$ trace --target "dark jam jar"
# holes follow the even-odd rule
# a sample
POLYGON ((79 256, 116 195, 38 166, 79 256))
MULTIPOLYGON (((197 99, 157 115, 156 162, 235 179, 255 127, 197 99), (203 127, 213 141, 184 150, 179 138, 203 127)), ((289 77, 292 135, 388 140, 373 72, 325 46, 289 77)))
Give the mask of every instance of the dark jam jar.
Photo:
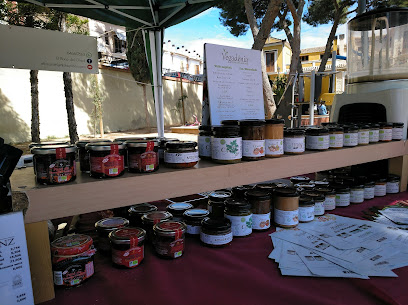
POLYGON ((224 218, 225 200, 226 200, 232 197, 232 193, 225 191, 215 191, 209 194, 208 201, 207 209, 208 209, 210 213, 210 217, 215 218, 224 218))
POLYGON ((196 148, 198 143, 190 141, 181 141, 177 142, 168 142, 166 145, 166 150, 164 154, 164 161, 167 166, 173 168, 178 168, 178 169, 194 167, 198 162, 199 158, 197 149, 196 148))
POLYGON ((170 212, 173 216, 172 220, 179 221, 183 221, 183 216, 184 212, 194 207, 192 204, 183 202, 178 202, 180 203, 175 203, 169 204, 166 208, 167 211, 170 212))
POLYGON ((121 176, 124 172, 125 162, 124 164, 125 154, 125 144, 121 142, 113 142, 111 143, 89 143, 84 147, 89 151, 90 161, 90 176, 97 178, 104 178, 121 176))
POLYGON ((223 247, 230 244, 233 238, 231 227, 231 223, 230 220, 225 218, 215 219, 207 217, 208 218, 204 218, 201 224, 201 228, 200 239, 203 244, 207 246, 216 248, 223 247))
POLYGON ((142 221, 143 227, 147 233, 147 239, 150 241, 154 240, 153 239, 153 229, 154 225, 162 221, 164 221, 172 219, 173 215, 171 213, 164 211, 153 211, 155 212, 150 212, 145 214, 141 217, 142 221))
POLYGON ((79 285, 94 274, 94 261, 93 257, 96 251, 93 246, 93 242, 92 238, 86 235, 75 234, 75 235, 64 236, 55 240, 51 243, 52 264, 54 284, 57 286, 61 286, 70 287, 79 285))
POLYGON ((182 256, 184 252, 184 248, 186 227, 185 223, 170 220, 158 223, 153 227, 154 235, 154 242, 153 242, 156 253, 161 257, 168 258, 177 258, 182 256))
POLYGON ((98 234, 98 239, 97 248, 101 251, 107 253, 110 251, 109 233, 117 229, 121 228, 126 227, 129 225, 129 221, 127 219, 119 217, 114 217, 110 218, 107 218, 100 220, 94 224, 98 234))
POLYGON ((63 145, 70 145, 70 142, 68 141, 49 141, 45 142, 33 142, 29 144, 29 147, 30 149, 34 147, 41 147, 45 146, 58 145, 58 146, 63 145))
POLYGON ((80 164, 80 171, 83 172, 90 172, 90 165, 89 154, 86 148, 85 149, 86 144, 98 142, 111 142, 111 140, 105 139, 94 139, 90 140, 80 140, 75 143, 75 144, 77 148, 78 155, 78 159, 80 164))
POLYGON ((238 125, 222 125, 220 126, 213 126, 212 147, 212 160, 215 162, 224 164, 235 163, 241 162, 242 156, 242 138, 240 135, 240 129, 238 125))
POLYGON ((232 194, 234 199, 240 200, 244 200, 246 197, 245 198, 245 193, 250 190, 254 189, 254 186, 250 185, 244 185, 240 186, 237 186, 232 188, 232 194))
POLYGON ((112 231, 109 235, 112 251, 112 261, 115 265, 122 266, 129 268, 133 268, 139 265, 143 261, 144 257, 144 243, 146 235, 145 229, 137 228, 133 228, 129 227, 127 228, 123 228, 112 231))
POLYGON ((225 202, 225 214, 224 212, 225 217, 231 221, 231 225, 232 233, 234 237, 240 237, 249 236, 252 232, 252 216, 251 205, 245 200, 241 200, 227 199, 225 202))
POLYGON ((179 139, 175 138, 169 138, 161 137, 163 138, 158 138, 159 144, 159 159, 160 163, 164 163, 164 153, 166 149, 166 144, 169 142, 179 142, 179 139))
POLYGON ((271 210, 271 195, 268 191, 254 190, 250 190, 246 192, 246 197, 251 205, 252 215, 252 226, 253 230, 261 231, 266 230, 270 228, 271 210))
POLYGON ((75 160, 76 154, 76 147, 73 145, 52 145, 50 146, 34 147, 30 150, 33 155, 34 171, 36 176, 36 180, 40 183, 47 184, 61 184, 76 180, 76 164, 75 160))
POLYGON ((240 120, 240 128, 242 139, 242 160, 250 161, 254 161, 262 159, 265 157, 265 120, 240 120))
POLYGON ((299 222, 309 222, 314 220, 315 212, 315 206, 313 198, 309 196, 301 195, 299 198, 299 222))
POLYGON ((204 209, 188 209, 190 210, 185 211, 183 215, 183 220, 187 227, 186 229, 186 233, 190 235, 199 235, 201 231, 201 223, 203 219, 209 215, 209 211, 204 209))
POLYGON ((136 140, 138 141, 133 140, 125 142, 127 148, 128 168, 129 172, 145 173, 157 171, 159 168, 159 154, 158 156, 159 141, 136 140))
POLYGON ((211 143, 212 129, 210 125, 200 125, 199 128, 198 144, 199 156, 202 159, 211 159, 211 143))
POLYGON ((309 183, 311 179, 309 177, 305 176, 294 176, 290 178, 290 181, 294 184, 302 184, 309 183))
POLYGON ((157 206, 147 203, 140 203, 142 204, 137 204, 130 207, 128 211, 130 224, 133 227, 140 227, 142 226, 142 222, 141 217, 146 214, 150 212, 153 212, 158 210, 157 206))

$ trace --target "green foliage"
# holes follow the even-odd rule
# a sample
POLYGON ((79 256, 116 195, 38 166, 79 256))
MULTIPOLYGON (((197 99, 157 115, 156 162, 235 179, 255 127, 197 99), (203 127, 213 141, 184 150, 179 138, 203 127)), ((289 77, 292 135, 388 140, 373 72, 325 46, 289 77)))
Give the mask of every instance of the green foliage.
POLYGON ((151 79, 150 76, 150 72, 146 56, 143 38, 142 31, 132 31, 131 29, 127 29, 126 35, 128 46, 126 55, 129 65, 130 72, 132 73, 133 78, 137 81, 145 83, 150 83, 151 79))
POLYGON ((277 101, 279 101, 283 94, 285 90, 288 80, 287 75, 278 75, 271 83, 272 90, 277 97, 277 101))
POLYGON ((391 7, 400 7, 404 8, 408 7, 408 0, 386 0, 388 1, 380 0, 374 0, 370 1, 366 1, 368 2, 367 5, 369 9, 373 9, 391 7))
POLYGON ((0 19, 8 24, 13 25, 29 27, 40 28, 46 28, 47 21, 39 17, 51 10, 50 9, 36 5, 27 3, 15 2, 8 1, 4 0, 0 0, 0 19))
MULTIPOLYGON (((311 25, 316 27, 316 26, 329 23, 334 21, 336 13, 335 6, 333 0, 311 0, 309 2, 308 11, 303 18, 304 21, 311 25)), ((347 19, 346 14, 349 8, 357 2, 356 0, 337 0, 338 5, 343 8, 341 13, 342 17, 340 20, 340 24, 346 23, 347 19)))

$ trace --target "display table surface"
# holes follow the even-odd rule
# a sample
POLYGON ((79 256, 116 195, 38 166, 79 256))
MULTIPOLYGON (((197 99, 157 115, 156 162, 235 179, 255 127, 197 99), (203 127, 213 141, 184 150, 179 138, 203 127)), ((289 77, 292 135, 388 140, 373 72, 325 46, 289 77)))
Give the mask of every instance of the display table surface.
MULTIPOLYGON (((217 304, 253 305, 270 304, 371 304, 408 304, 408 294, 406 288, 408 281, 408 267, 393 270, 399 278, 385 278, 373 277, 369 280, 333 278, 291 277, 281 275, 277 264, 268 257, 273 248, 269 234, 275 230, 271 228, 268 232, 255 233, 245 238, 235 238, 229 247, 214 249, 202 246, 196 238, 187 237, 184 255, 180 258, 172 260, 161 259, 155 256, 150 245, 146 246, 144 262, 134 269, 120 269, 111 265, 110 258, 97 253, 95 260, 95 275, 81 286, 67 289, 56 289, 56 299, 41 304, 48 305, 86 305, 175 304, 202 305, 217 304)), ((378 198, 345 208, 337 208, 332 214, 363 219, 363 210, 373 206, 383 206, 399 200, 408 200, 408 192, 378 198)))

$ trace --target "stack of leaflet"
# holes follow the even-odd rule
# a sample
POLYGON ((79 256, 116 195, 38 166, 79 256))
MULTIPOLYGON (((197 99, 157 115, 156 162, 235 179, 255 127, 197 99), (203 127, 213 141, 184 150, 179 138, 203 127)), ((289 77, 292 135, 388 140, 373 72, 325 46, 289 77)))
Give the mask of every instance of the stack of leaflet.
POLYGON ((370 216, 373 221, 389 226, 398 228, 408 230, 408 205, 406 201, 398 201, 395 205, 391 205, 383 207, 382 209, 374 207, 370 208, 370 216))
POLYGON ((393 277, 398 277, 392 270, 401 267, 408 266, 408 231, 377 223, 329 214, 326 214, 309 223, 301 223, 296 228, 280 230, 270 235, 275 248, 268 257, 278 263, 282 275, 324 277, 342 277, 368 279, 372 276, 393 277))

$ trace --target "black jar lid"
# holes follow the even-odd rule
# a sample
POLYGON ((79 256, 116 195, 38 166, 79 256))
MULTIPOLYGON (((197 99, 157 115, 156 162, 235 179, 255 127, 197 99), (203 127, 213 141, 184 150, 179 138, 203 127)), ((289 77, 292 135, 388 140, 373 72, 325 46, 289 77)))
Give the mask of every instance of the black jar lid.
POLYGON ((90 143, 103 142, 107 143, 108 142, 112 142, 111 140, 107 139, 88 139, 84 140, 80 140, 75 143, 76 146, 81 148, 85 148, 86 144, 90 143))
POLYGON ((182 215, 185 211, 193 208, 194 207, 192 204, 184 202, 179 202, 175 203, 172 203, 167 206, 166 209, 169 212, 173 215, 178 215, 176 216, 182 215))
POLYGON ((387 182, 398 182, 400 181, 400 177, 396 175, 391 175, 393 174, 389 175, 388 174, 387 182))
POLYGON ((321 180, 314 180, 309 182, 315 185, 315 187, 328 187, 330 183, 329 181, 321 180))
POLYGON ((327 135, 329 132, 329 130, 325 128, 309 128, 307 129, 306 130, 306 134, 310 136, 314 136, 327 135))
POLYGON ((210 200, 214 202, 224 202, 226 199, 231 198, 232 194, 231 192, 225 191, 215 191, 211 193, 210 193, 208 197, 209 199, 210 200))
POLYGON ((288 185, 283 183, 277 183, 271 182, 273 183, 262 183, 256 184, 255 188, 261 190, 265 190, 270 192, 271 194, 275 189, 280 188, 288 187, 288 185))
POLYGON ((335 190, 331 188, 325 187, 319 187, 315 189, 315 191, 325 195, 335 195, 335 190))
POLYGON ((315 188, 317 186, 313 183, 309 182, 310 183, 300 183, 294 184, 294 187, 299 188, 301 188, 305 190, 310 190, 315 188))
POLYGON ((204 131, 211 132, 212 130, 212 129, 211 125, 200 125, 199 128, 200 131, 204 131))
POLYGON ((338 123, 336 122, 325 122, 321 123, 321 126, 338 126, 338 123))
POLYGON ((128 227, 124 228, 116 229, 109 234, 109 238, 112 243, 115 244, 132 244, 136 243, 138 244, 145 240, 146 235, 146 231, 145 230, 141 228, 131 227, 128 227))
POLYGON ((118 142, 105 143, 101 142, 91 143, 86 144, 85 148, 88 150, 93 151, 110 151, 112 147, 112 145, 118 145, 118 149, 125 149, 126 147, 126 145, 122 142, 118 141, 118 142))
POLYGON ((159 146, 159 142, 156 140, 128 140, 130 141, 126 141, 125 143, 127 147, 135 148, 140 147, 146 148, 149 142, 151 143, 152 142, 155 148, 159 146))
POLYGON ((327 127, 330 133, 331 132, 340 132, 344 131, 344 128, 340 126, 336 125, 332 125, 331 127, 330 125, 328 126, 327 127))
POLYGON ((234 196, 243 197, 247 191, 254 189, 254 186, 252 185, 240 185, 242 186, 237 186, 232 188, 232 193, 234 196))
POLYGON ((325 200, 325 196, 321 193, 314 190, 312 191, 305 191, 301 194, 312 197, 314 200, 315 201, 323 201, 325 200))
POLYGON ((239 124, 239 120, 222 120, 221 123, 222 125, 233 126, 238 126, 239 124))
POLYGON ((380 128, 380 124, 376 123, 369 123, 370 129, 376 129, 380 128))
POLYGON ((370 125, 366 123, 360 123, 356 125, 361 129, 370 129, 370 125))
POLYGON ((305 176, 292 176, 294 177, 290 177, 290 181, 294 184, 302 183, 306 183, 310 182, 311 179, 309 177, 305 176))
POLYGON ((285 123, 284 119, 268 119, 264 122, 266 122, 266 124, 273 124, 271 125, 278 124, 283 124, 285 123))
POLYGON ((164 145, 168 142, 179 142, 180 140, 176 138, 169 138, 161 137, 163 138, 158 138, 158 140, 160 144, 160 146, 166 146, 164 145))
POLYGON ((183 213, 183 217, 187 220, 194 220, 203 219, 203 218, 208 216, 210 212, 208 210, 204 209, 188 209, 183 213))
POLYGON ((197 142, 191 141, 177 141, 179 142, 173 141, 175 142, 167 142, 165 146, 166 148, 171 149, 193 149, 197 146, 197 142))
POLYGON ((57 149, 65 149, 66 154, 67 153, 71 153, 76 152, 76 148, 77 149, 75 145, 46 145, 48 146, 35 147, 35 146, 31 148, 31 153, 37 155, 43 155, 56 154, 57 149))
POLYGON ((300 136, 305 135, 305 130, 301 129, 294 129, 288 128, 284 130, 284 136, 300 136))
POLYGON ((231 135, 239 135, 240 129, 241 128, 237 125, 220 125, 216 126, 212 126, 212 129, 214 133, 223 133, 231 135))
POLYGON ((364 187, 375 187, 375 182, 373 181, 367 181, 364 185, 364 187))
POLYGON ((127 219, 120 217, 111 217, 113 218, 108 218, 102 219, 95 223, 95 228, 99 231, 111 232, 112 231, 123 227, 127 227, 129 225, 129 221, 127 219))
POLYGON ((172 218, 174 216, 170 213, 165 211, 154 211, 144 214, 141 218, 143 223, 146 223, 155 224, 161 221, 168 220, 172 218))
POLYGON ((244 200, 238 200, 230 198, 225 201, 225 205, 227 209, 239 210, 244 209, 250 209, 251 207, 250 203, 248 201, 244 200))
POLYGON ((128 211, 128 212, 130 216, 137 215, 142 215, 150 212, 157 211, 157 206, 147 203, 142 203, 131 206, 128 211))
POLYGON ((400 122, 393 122, 395 123, 391 123, 393 124, 393 128, 403 128, 404 127, 404 123, 400 122))
POLYGON ((265 120, 258 120, 252 119, 248 119, 246 120, 240 120, 239 122, 240 126, 264 126, 265 124, 265 120))
POLYGON ((231 229, 231 222, 229 219, 225 218, 214 218, 206 217, 201 221, 202 228, 210 230, 219 231, 226 231, 231 229))
POLYGON ((311 196, 305 195, 301 194, 303 195, 300 195, 299 200, 299 206, 307 206, 314 205, 314 200, 311 196))
POLYGON ((279 188, 275 190, 275 196, 280 197, 298 197, 299 195, 299 194, 295 188, 279 188))
POLYGON ((253 189, 255 190, 248 190, 245 194, 246 198, 249 200, 269 200, 271 197, 271 193, 265 190, 253 189))
POLYGON ((340 184, 334 184, 336 185, 332 185, 332 187, 335 191, 337 193, 343 192, 345 193, 350 192, 350 188, 344 185, 340 184))
POLYGON ((345 133, 349 133, 351 132, 353 133, 358 132, 359 129, 358 126, 354 125, 343 125, 343 129, 345 133))
POLYGON ((38 147, 48 146, 55 145, 70 145, 70 142, 68 141, 48 141, 44 142, 34 142, 29 144, 29 148, 38 147))
POLYGON ((380 183, 385 182, 388 180, 385 178, 379 178, 375 180, 376 184, 378 182, 382 182, 380 183))
POLYGON ((167 220, 158 223, 154 225, 153 229, 156 234, 160 236, 170 237, 174 237, 177 239, 181 238, 182 234, 185 233, 187 227, 186 226, 184 222, 175 221, 171 220, 167 220))
MULTIPOLYGON (((114 139, 114 142, 119 142, 134 141, 138 141, 147 140, 147 138, 145 137, 126 136, 125 137, 121 137, 117 138, 114 139)), ((154 139, 156 139, 155 137, 154 139)))
POLYGON ((389 122, 379 122, 380 128, 387 127, 393 127, 393 123, 389 122))
POLYGON ((356 183, 352 185, 351 188, 352 189, 359 189, 364 188, 364 184, 356 183))

